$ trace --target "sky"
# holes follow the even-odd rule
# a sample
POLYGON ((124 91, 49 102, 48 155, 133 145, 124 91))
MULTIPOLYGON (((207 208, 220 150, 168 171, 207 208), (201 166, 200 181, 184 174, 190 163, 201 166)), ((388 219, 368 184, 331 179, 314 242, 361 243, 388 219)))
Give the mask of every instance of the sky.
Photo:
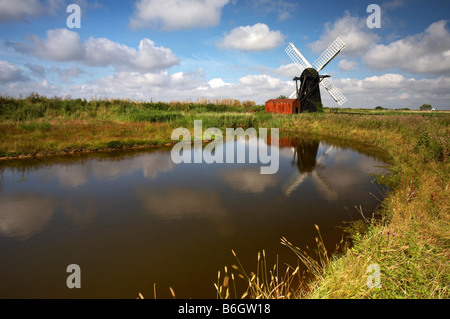
MULTIPOLYGON (((203 99, 234 99, 255 101, 258 105, 281 95, 289 96, 295 89, 294 77, 300 75, 300 71, 284 50, 291 41, 311 64, 339 36, 346 44, 346 48, 320 72, 330 75, 332 83, 348 98, 343 107, 360 108, 372 108, 376 107, 417 109, 423 104, 430 104, 438 110, 450 110, 450 1, 446 0, 369 0, 314 1, 262 0, 126 0, 122 1, 54 0, 0 0, 0 94, 16 97, 26 96, 33 92, 50 97, 98 99, 130 99, 138 101, 195 101, 203 99), (379 16, 367 7, 372 4, 380 6, 379 16), (71 4, 79 5, 80 14, 72 10, 71 4), (372 25, 379 18, 379 28, 372 25)), ((321 92, 324 106, 332 107, 338 106, 322 87, 321 92)))

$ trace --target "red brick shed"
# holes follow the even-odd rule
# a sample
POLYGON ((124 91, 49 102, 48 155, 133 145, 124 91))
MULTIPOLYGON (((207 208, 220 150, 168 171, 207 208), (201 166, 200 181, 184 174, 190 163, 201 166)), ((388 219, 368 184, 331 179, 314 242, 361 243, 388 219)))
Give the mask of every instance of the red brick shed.
POLYGON ((301 112, 300 103, 300 101, 296 99, 273 99, 266 101, 265 106, 265 108, 266 112, 284 114, 296 114, 301 112))

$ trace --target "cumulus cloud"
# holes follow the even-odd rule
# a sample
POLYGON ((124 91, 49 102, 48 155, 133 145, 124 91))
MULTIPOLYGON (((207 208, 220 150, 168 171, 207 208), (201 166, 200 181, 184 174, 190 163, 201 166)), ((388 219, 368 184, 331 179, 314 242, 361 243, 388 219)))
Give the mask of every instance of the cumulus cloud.
POLYGON ((130 19, 129 26, 133 29, 141 29, 149 27, 160 27, 166 30, 189 29, 200 27, 206 27, 215 26, 219 24, 223 7, 228 4, 229 0, 140 0, 136 2, 134 13, 130 19))
POLYGON ((123 98, 128 98, 138 100, 155 98, 157 97, 171 100, 182 97, 184 99, 191 96, 191 91, 195 89, 198 85, 193 75, 189 75, 185 73, 181 72, 170 74, 166 71, 155 73, 120 72, 101 78, 86 84, 70 86, 69 88, 72 96, 96 97, 123 98))
MULTIPOLYGON (((18 21, 26 21, 30 18, 36 18, 47 15, 54 15, 62 10, 67 5, 65 0, 0 0, 0 24, 18 21)), ((86 0, 71 0, 70 3, 76 3, 86 7, 88 6, 86 0)))
POLYGON ((352 71, 357 69, 358 67, 358 62, 354 61, 351 61, 349 60, 344 59, 339 61, 338 66, 341 71, 352 71))
POLYGON ((269 68, 264 66, 260 66, 258 69, 261 74, 265 74, 274 77, 280 77, 285 78, 292 79, 296 76, 300 76, 301 72, 299 68, 296 64, 292 63, 288 64, 285 64, 281 65, 277 68, 269 68))
POLYGON ((132 48, 105 38, 90 38, 82 43, 77 32, 64 29, 47 30, 47 38, 43 40, 34 35, 29 38, 31 43, 7 43, 7 45, 13 47, 16 51, 27 54, 32 54, 43 59, 55 61, 78 61, 86 65, 100 67, 113 66, 119 70, 146 72, 168 68, 179 63, 179 60, 170 49, 162 47, 157 47, 154 42, 147 38, 142 39, 139 44, 138 49, 132 48))
POLYGON ((8 61, 0 60, 0 84, 12 82, 25 81, 28 79, 26 77, 22 75, 22 71, 17 67, 9 62, 8 61))
POLYGON ((38 36, 34 35, 30 36, 28 39, 30 43, 21 42, 17 43, 8 42, 7 45, 13 47, 16 51, 27 54, 33 54, 40 58, 55 61, 75 61, 82 60, 85 53, 81 43, 80 38, 77 32, 74 32, 67 29, 56 29, 47 31, 47 38, 42 41, 38 36))
POLYGON ((44 12, 44 8, 41 2, 37 0, 0 0, 0 23, 4 23, 12 21, 24 20, 28 17, 35 17, 40 15, 44 12))
MULTIPOLYGON (((155 73, 120 72, 82 84, 69 84, 66 88, 50 83, 46 80, 39 82, 27 82, 26 87, 19 82, 0 84, 0 90, 12 96, 27 95, 33 91, 46 96, 64 96, 68 91, 73 98, 128 98, 136 100, 155 100, 166 101, 202 98, 234 98, 242 101, 249 100, 262 104, 269 99, 282 95, 289 95, 295 90, 295 84, 292 80, 284 81, 278 77, 265 74, 255 74, 242 77, 235 82, 225 82, 221 77, 206 81, 198 74, 191 74, 180 72, 170 74, 166 71, 155 73)), ((442 76, 432 79, 420 79, 409 77, 396 73, 387 73, 361 79, 353 78, 334 78, 333 83, 349 99, 344 106, 354 108, 367 107, 372 108, 379 105, 386 107, 399 108, 406 107, 414 109, 425 103, 429 103, 438 109, 450 109, 450 77, 442 76)), ((337 107, 336 103, 325 90, 321 88, 323 104, 328 107, 337 107)))
POLYGON ((42 77, 45 76, 46 72, 46 69, 42 66, 34 64, 28 63, 26 63, 25 66, 28 69, 32 72, 32 74, 38 77, 42 77))
POLYGON ((217 48, 247 52, 254 51, 265 51, 273 49, 283 44, 285 36, 279 31, 271 31, 267 25, 262 23, 258 23, 252 26, 240 26, 230 31, 230 33, 226 34, 223 39, 216 43, 217 48))
POLYGON ((71 83, 73 79, 78 77, 82 75, 87 73, 83 70, 77 67, 66 68, 62 68, 56 67, 55 66, 50 69, 51 71, 56 73, 60 78, 62 82, 67 83, 71 83))
POLYGON ((450 32, 445 28, 449 21, 441 20, 430 25, 424 32, 395 41, 386 45, 382 44, 376 45, 365 55, 363 60, 366 65, 373 69, 379 70, 384 69, 398 68, 404 71, 421 74, 441 74, 450 72, 450 32))
POLYGON ((239 83, 243 84, 243 85, 255 87, 255 86, 259 87, 270 88, 278 88, 282 83, 282 82, 279 78, 275 78, 264 74, 262 75, 249 75, 242 77, 239 79, 239 83))
POLYGON ((199 98, 234 98, 242 100, 251 100, 259 103, 263 103, 268 99, 273 98, 282 94, 291 94, 294 89, 295 84, 291 81, 284 82, 280 79, 266 75, 250 75, 242 77, 236 82, 232 83, 227 83, 221 78, 215 78, 208 81, 203 80, 199 74, 178 72, 170 74, 166 71, 156 73, 121 72, 92 81, 91 83, 79 85, 73 85, 68 88, 72 97, 94 97, 129 98, 139 100, 159 100, 164 101, 194 99, 199 98))
POLYGON ((320 39, 310 44, 310 46, 313 51, 318 53, 326 49, 336 38, 340 37, 346 44, 346 49, 340 53, 344 56, 356 56, 366 52, 370 47, 376 44, 379 38, 376 34, 370 32, 366 25, 366 19, 351 16, 347 11, 343 17, 338 19, 333 23, 325 23, 325 32, 320 38, 320 39))
MULTIPOLYGON (((394 73, 386 73, 386 74, 368 77, 363 79, 347 78, 337 79, 333 80, 334 83, 349 100, 345 105, 347 107, 374 107, 380 105, 386 107, 400 108, 405 107, 413 109, 425 103, 429 103, 435 106, 439 109, 449 109, 450 91, 450 78, 443 76, 436 79, 418 79, 394 73)), ((336 106, 334 102, 325 91, 322 91, 323 102, 325 106, 336 106)))
POLYGON ((215 78, 211 80, 208 83, 211 88, 217 88, 222 87, 230 84, 224 82, 222 78, 215 78))
POLYGON ((9 96, 18 97, 22 96, 26 96, 34 92, 38 92, 40 95, 50 97, 67 95, 66 91, 60 86, 61 82, 56 85, 51 83, 46 79, 42 79, 44 80, 34 82, 27 80, 27 85, 23 85, 23 82, 18 82, 0 83, 0 91, 9 96))

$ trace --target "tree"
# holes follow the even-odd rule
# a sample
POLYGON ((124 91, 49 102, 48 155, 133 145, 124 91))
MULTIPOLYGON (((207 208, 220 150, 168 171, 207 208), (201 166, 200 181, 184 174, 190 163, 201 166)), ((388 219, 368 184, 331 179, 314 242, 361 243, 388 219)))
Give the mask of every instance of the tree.
POLYGON ((288 98, 284 95, 281 95, 276 98, 278 99, 286 99, 288 98))
POLYGON ((429 104, 423 104, 420 108, 420 110, 425 111, 427 111, 432 110, 432 106, 429 104))

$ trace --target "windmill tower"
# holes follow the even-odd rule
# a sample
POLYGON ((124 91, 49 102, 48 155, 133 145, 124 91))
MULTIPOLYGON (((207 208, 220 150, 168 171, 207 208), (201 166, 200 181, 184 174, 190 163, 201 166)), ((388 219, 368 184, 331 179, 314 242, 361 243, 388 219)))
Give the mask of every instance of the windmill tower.
POLYGON ((336 88, 330 80, 328 75, 319 75, 319 72, 327 65, 345 48, 346 44, 338 37, 319 57, 315 62, 311 65, 296 47, 291 42, 285 50, 300 71, 300 76, 293 79, 296 83, 296 90, 291 94, 290 99, 282 100, 270 100, 266 102, 266 111, 277 113, 296 113, 305 111, 314 112, 317 110, 317 105, 322 103, 320 92, 320 85, 323 86, 336 102, 341 107, 347 100, 343 94, 336 88))

